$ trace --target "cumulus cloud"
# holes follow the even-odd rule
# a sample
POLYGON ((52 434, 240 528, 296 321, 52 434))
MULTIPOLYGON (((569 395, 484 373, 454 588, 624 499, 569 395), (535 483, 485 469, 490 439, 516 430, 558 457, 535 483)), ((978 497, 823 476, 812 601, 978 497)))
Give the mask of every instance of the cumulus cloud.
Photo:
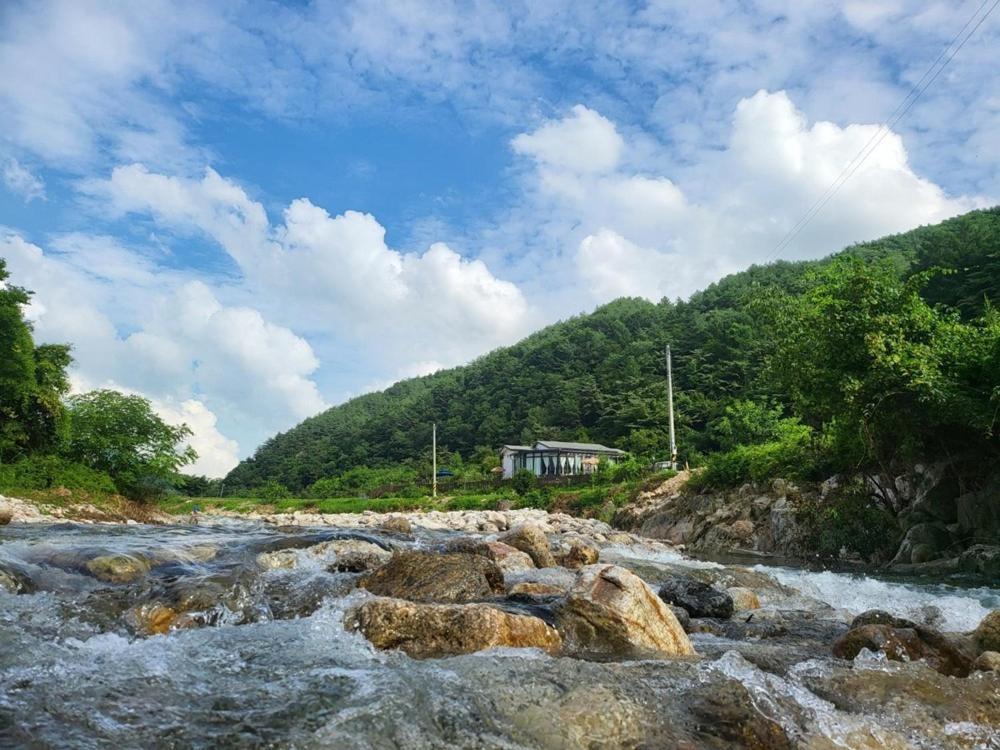
POLYGON ((203 233, 217 242, 237 264, 248 287, 287 320, 335 327, 358 343, 374 335, 405 358, 425 356, 428 349, 444 361, 454 364, 524 333, 530 321, 530 307, 518 287, 495 276, 483 261, 465 258, 444 243, 435 243, 422 253, 402 253, 386 245, 385 230, 372 215, 351 210, 335 216, 305 198, 295 199, 283 210, 283 224, 272 226, 262 205, 250 198, 243 188, 208 168, 200 180, 152 173, 140 164, 116 168, 107 180, 90 180, 84 188, 117 216, 140 213, 173 230, 203 233))
MULTIPOLYGON (((598 302, 620 295, 663 296, 686 296, 723 273, 776 258, 771 252, 863 147, 882 132, 877 124, 810 123, 785 92, 761 91, 737 103, 726 147, 692 168, 677 170, 680 184, 663 175, 641 173, 636 146, 621 139, 613 169, 597 171, 578 168, 562 159, 562 154, 586 154, 593 136, 578 124, 583 108, 576 107, 562 119, 545 123, 533 133, 513 139, 512 148, 534 160, 535 168, 528 176, 533 212, 541 208, 563 218, 564 242, 577 243, 572 267, 598 302), (689 183, 692 198, 682 188, 689 183)), ((939 185, 915 173, 900 135, 891 132, 829 204, 780 255, 786 258, 819 257, 847 245, 943 219, 987 203, 983 197, 948 195, 939 185)), ((602 131, 618 133, 612 123, 600 117, 602 131)))

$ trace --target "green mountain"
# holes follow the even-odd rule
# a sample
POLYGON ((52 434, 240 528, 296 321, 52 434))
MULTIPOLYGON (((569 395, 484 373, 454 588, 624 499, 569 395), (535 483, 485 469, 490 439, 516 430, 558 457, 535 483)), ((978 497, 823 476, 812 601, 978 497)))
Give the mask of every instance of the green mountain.
POLYGON ((227 488, 250 488, 275 480, 294 491, 357 466, 388 466, 412 460, 427 453, 432 421, 438 424, 439 447, 468 457, 478 449, 545 438, 593 441, 627 449, 643 457, 664 457, 667 445, 664 347, 669 341, 673 349, 678 435, 682 459, 695 460, 720 448, 719 425, 727 406, 742 398, 783 405, 788 397, 761 375, 773 339, 753 304, 776 290, 791 296, 807 291, 817 270, 846 255, 889 266, 903 279, 935 268, 945 268, 921 288, 925 301, 967 319, 978 316, 987 304, 1000 300, 1000 208, 992 208, 850 248, 822 260, 757 266, 725 278, 684 301, 619 299, 588 313, 552 325, 511 346, 493 351, 467 365, 400 382, 385 391, 364 395, 313 417, 265 442, 226 477, 227 488))

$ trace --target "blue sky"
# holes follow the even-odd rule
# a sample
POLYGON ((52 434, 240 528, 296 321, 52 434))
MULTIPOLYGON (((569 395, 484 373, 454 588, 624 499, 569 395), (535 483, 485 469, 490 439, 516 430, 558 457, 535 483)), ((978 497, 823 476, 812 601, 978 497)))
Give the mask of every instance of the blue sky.
POLYGON ((192 426, 200 471, 219 476, 271 434, 335 403, 406 377, 461 363, 550 323, 623 295, 681 297, 756 261, 820 256, 847 245, 996 203, 1000 188, 1000 79, 995 75, 1000 19, 991 17, 824 211, 780 254, 773 248, 878 129, 981 2, 919 2, 908 0, 593 3, 387 2, 19 2, 0 6, 0 250, 17 282, 36 291, 29 314, 41 339, 75 344, 74 388, 117 387, 148 396, 166 418, 192 426))

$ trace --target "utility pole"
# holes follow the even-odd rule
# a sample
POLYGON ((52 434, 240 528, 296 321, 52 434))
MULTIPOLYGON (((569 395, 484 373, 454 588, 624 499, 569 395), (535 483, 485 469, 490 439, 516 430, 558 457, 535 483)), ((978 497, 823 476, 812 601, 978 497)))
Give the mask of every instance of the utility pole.
POLYGON ((669 435, 670 461, 671 469, 677 469, 677 453, 675 437, 673 398, 671 346, 668 344, 665 351, 667 372, 669 424, 669 435))
POLYGON ((432 423, 432 428, 432 498, 436 498, 437 492, 437 480, 436 457, 436 423, 432 423))

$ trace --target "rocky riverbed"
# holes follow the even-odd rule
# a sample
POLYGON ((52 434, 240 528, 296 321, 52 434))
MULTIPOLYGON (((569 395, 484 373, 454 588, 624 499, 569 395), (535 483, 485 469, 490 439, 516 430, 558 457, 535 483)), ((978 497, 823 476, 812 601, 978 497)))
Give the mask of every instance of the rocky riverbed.
POLYGON ((474 511, 455 513, 332 516, 202 517, 197 524, 149 525, 11 522, 0 529, 0 747, 177 747, 798 748, 997 748, 1000 735, 1000 589, 884 580, 782 568, 732 566, 691 559, 669 545, 612 529, 602 522, 534 511, 474 511))

